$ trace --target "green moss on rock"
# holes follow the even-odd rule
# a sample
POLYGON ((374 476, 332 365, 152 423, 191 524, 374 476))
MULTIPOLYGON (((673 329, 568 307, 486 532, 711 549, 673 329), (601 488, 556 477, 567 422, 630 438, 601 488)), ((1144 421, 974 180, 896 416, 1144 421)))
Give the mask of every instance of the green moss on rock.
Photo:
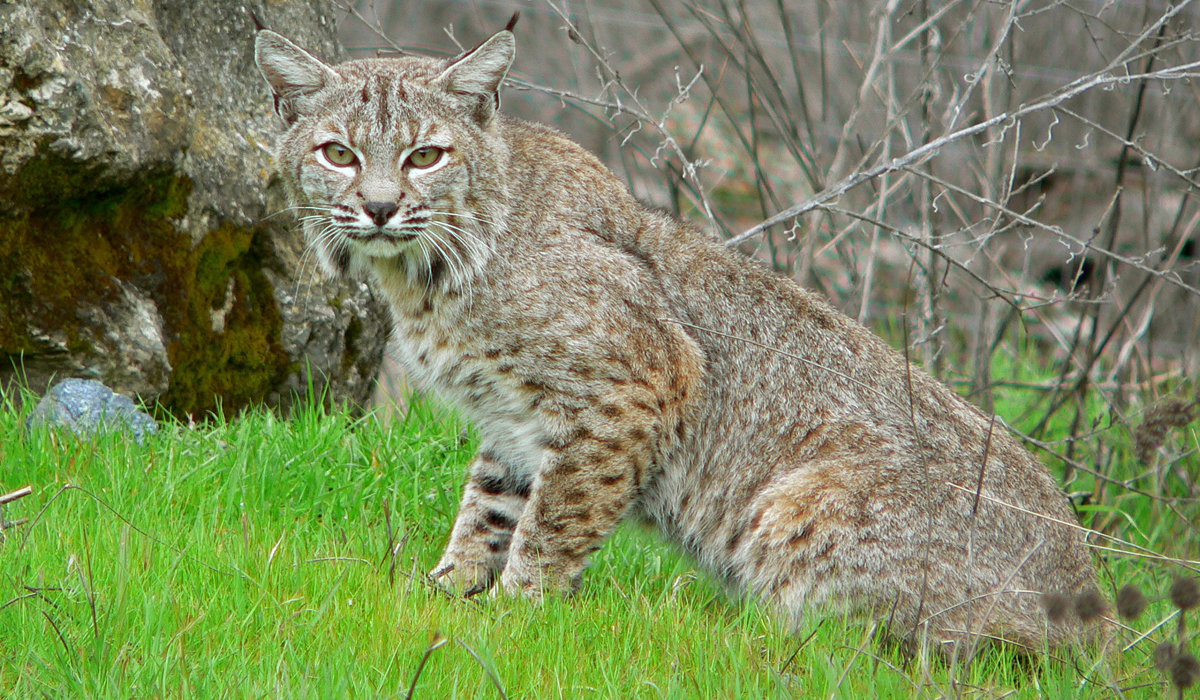
POLYGON ((264 230, 224 225, 210 233, 196 246, 171 223, 186 214, 190 182, 170 172, 148 173, 140 179, 97 188, 97 174, 69 160, 45 155, 35 158, 0 189, 5 208, 0 211, 0 354, 29 356, 47 349, 29 329, 65 329, 69 352, 85 354, 96 351, 74 330, 79 324, 75 310, 86 303, 102 305, 119 301, 118 279, 136 285, 153 299, 164 321, 167 353, 173 369, 167 392, 158 398, 163 407, 177 416, 206 414, 220 404, 228 412, 261 401, 288 370, 288 360, 279 343, 281 321, 268 280, 261 273, 264 230), (214 328, 213 310, 224 308, 231 288, 232 304, 224 313, 224 329, 214 328))
POLYGON ((262 259, 252 230, 224 225, 209 234, 189 258, 187 274, 192 283, 185 300, 180 299, 178 305, 187 317, 168 349, 173 368, 169 389, 159 401, 174 412, 202 413, 216 410, 218 403, 227 412, 258 402, 281 381, 288 368, 289 361, 279 342, 281 321, 270 284, 261 271, 262 259), (222 332, 213 328, 213 312, 224 308, 227 301, 231 301, 222 332))

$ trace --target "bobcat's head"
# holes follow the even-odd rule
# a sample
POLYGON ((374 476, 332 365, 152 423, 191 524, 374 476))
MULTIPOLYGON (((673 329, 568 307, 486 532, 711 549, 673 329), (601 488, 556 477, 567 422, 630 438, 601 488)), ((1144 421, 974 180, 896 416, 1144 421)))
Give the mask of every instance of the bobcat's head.
POLYGON ((277 166, 309 240, 327 271, 337 275, 398 263, 412 283, 449 289, 463 283, 487 260, 490 236, 507 213, 502 167, 506 147, 494 131, 499 88, 516 54, 513 33, 503 30, 472 51, 449 61, 416 57, 367 59, 329 66, 279 34, 262 29, 256 39, 256 62, 273 93, 276 111, 289 127, 278 146, 277 166))

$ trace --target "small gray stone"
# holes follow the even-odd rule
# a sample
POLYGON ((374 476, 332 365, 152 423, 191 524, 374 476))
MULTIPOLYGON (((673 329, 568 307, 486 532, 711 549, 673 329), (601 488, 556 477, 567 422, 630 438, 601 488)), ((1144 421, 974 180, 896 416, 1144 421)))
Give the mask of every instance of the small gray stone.
POLYGON ((137 408, 129 398, 114 392, 96 380, 66 379, 53 386, 41 400, 26 421, 25 428, 66 426, 79 437, 87 438, 101 431, 130 432, 139 444, 143 442, 145 434, 157 434, 158 427, 153 418, 137 408))

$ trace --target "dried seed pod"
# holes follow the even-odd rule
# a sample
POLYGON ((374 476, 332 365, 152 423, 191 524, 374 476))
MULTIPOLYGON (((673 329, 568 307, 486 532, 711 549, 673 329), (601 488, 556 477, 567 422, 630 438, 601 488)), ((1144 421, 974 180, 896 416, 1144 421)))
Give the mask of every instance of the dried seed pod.
POLYGON ((1152 452, 1162 446, 1170 429, 1186 426, 1195 419, 1200 411, 1200 405, 1196 402, 1187 402, 1180 399, 1173 398, 1164 400, 1146 411, 1142 422, 1134 431, 1135 444, 1139 459, 1144 462, 1148 461, 1152 452))
POLYGON ((1048 620, 1054 624, 1060 624, 1064 622, 1072 606, 1072 601, 1067 595, 1057 592, 1044 592, 1042 598, 1042 602, 1045 609, 1048 620))
POLYGON ((1192 653, 1184 653, 1176 656, 1170 667, 1171 682, 1180 689, 1185 689, 1194 685, 1200 673, 1200 663, 1192 653))
POLYGON ((1155 647, 1153 653, 1154 666, 1160 671, 1167 672, 1172 666, 1176 657, 1176 648, 1174 644, 1170 642, 1162 642, 1155 647))
POLYGON ((1173 604, 1181 610, 1188 610, 1197 606, 1200 602, 1200 587, 1193 578, 1187 577, 1181 577, 1174 582, 1170 588, 1169 592, 1169 596, 1173 604))
POLYGON ((1118 613, 1123 619, 1130 620, 1136 619, 1145 609, 1147 605, 1147 600, 1143 594, 1137 586, 1131 584, 1127 584, 1118 591, 1116 598, 1116 606, 1118 613))
POLYGON ((1098 621, 1107 611, 1107 604, 1103 596, 1095 588, 1089 588, 1079 593, 1074 600, 1074 610, 1084 624, 1091 624, 1098 621))

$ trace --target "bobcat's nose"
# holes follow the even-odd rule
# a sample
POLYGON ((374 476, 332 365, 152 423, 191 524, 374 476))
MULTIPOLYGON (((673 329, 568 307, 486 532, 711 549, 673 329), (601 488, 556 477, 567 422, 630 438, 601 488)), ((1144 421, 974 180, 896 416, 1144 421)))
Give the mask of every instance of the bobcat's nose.
POLYGON ((383 226, 395 214, 398 209, 398 205, 393 202, 389 202, 371 201, 364 204, 363 209, 372 219, 376 226, 383 226))

